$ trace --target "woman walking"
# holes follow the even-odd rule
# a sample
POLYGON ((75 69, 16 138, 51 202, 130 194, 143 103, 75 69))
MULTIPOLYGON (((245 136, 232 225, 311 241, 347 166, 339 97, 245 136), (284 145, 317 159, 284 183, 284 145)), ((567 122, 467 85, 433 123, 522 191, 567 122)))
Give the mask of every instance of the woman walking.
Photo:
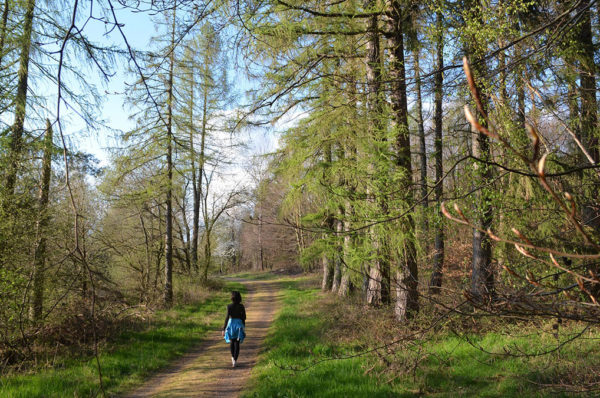
POLYGON ((240 343, 245 339, 245 324, 246 316, 244 304, 241 304, 242 298, 239 291, 233 291, 231 294, 231 299, 232 303, 227 306, 227 314, 222 333, 227 343, 229 342, 232 359, 232 367, 235 367, 239 355, 240 347, 240 343))

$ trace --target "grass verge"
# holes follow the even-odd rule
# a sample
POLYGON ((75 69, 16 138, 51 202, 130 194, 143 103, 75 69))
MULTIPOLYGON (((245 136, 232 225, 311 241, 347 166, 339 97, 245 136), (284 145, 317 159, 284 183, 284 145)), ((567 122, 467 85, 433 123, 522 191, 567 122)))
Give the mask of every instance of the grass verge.
POLYGON ((500 330, 471 336, 457 336, 447 330, 441 330, 423 340, 410 342, 382 349, 370 354, 353 356, 364 353, 366 348, 379 345, 376 328, 389 322, 368 321, 360 323, 354 314, 354 322, 341 319, 354 309, 350 305, 320 294, 316 288, 303 286, 302 280, 284 282, 282 308, 265 342, 265 348, 253 373, 250 390, 242 397, 406 397, 421 396, 444 397, 520 397, 573 396, 573 386, 593 385, 597 380, 588 378, 599 373, 600 354, 598 330, 590 330, 573 342, 565 345, 551 354, 536 356, 581 331, 582 325, 572 325, 562 328, 561 335, 553 335, 552 325, 505 325, 500 330), (514 355, 493 355, 484 351, 499 353, 509 352, 514 355))
POLYGON ((364 374, 363 358, 327 361, 305 370, 290 370, 304 368, 310 366, 320 358, 328 358, 338 355, 350 355, 358 352, 358 348, 347 345, 341 346, 324 338, 328 327, 327 319, 319 310, 317 289, 306 287, 301 279, 282 282, 284 292, 281 309, 264 344, 266 348, 253 372, 250 390, 242 397, 384 397, 395 396, 396 391, 392 386, 379 384, 376 379, 364 374))
MULTIPOLYGON (((165 367, 172 361, 198 343, 208 331, 216 329, 222 321, 224 308, 229 301, 228 290, 235 289, 245 291, 240 283, 227 283, 222 290, 196 304, 180 306, 171 310, 158 312, 141 328, 124 332, 112 340, 105 342, 100 348, 100 360, 105 393, 110 396, 129 389, 137 385, 154 372, 165 367)), ((0 397, 88 397, 100 395, 96 359, 88 357, 71 359, 63 358, 55 362, 52 367, 33 369, 30 373, 8 375, 0 379, 0 397)))

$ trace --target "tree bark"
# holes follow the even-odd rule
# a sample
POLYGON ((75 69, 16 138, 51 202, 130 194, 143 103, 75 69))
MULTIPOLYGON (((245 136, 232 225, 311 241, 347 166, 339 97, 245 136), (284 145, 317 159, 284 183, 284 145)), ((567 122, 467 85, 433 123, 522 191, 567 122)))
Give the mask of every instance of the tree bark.
POLYGON ((144 243, 146 259, 146 265, 145 270, 142 265, 141 286, 142 289, 140 293, 140 303, 148 303, 149 299, 148 292, 150 288, 150 281, 151 267, 152 263, 151 256, 150 238, 145 224, 143 214, 141 209, 139 213, 140 226, 144 234, 144 243))
POLYGON ((352 289, 351 274, 352 276, 353 270, 349 266, 350 250, 352 246, 352 236, 350 233, 351 224, 349 220, 349 217, 352 212, 352 206, 346 201, 344 222, 339 224, 343 226, 342 230, 344 231, 343 250, 341 254, 344 260, 344 264, 342 264, 342 276, 338 293, 339 297, 347 297, 352 289))
POLYGON ((342 273, 340 284, 340 286, 337 293, 341 297, 347 297, 349 294, 351 290, 352 284, 351 286, 350 274, 350 270, 346 268, 345 268, 342 273))
POLYGON ((325 252, 322 256, 323 279, 322 280, 322 291, 328 291, 332 290, 333 275, 333 271, 331 261, 330 263, 329 258, 325 252))
POLYGON ((3 5, 2 18, 0 29, 0 72, 2 69, 2 63, 4 55, 7 30, 8 16, 10 10, 9 5, 11 0, 5 0, 3 5))
POLYGON ((194 206, 194 226, 195 236, 194 240, 196 257, 196 268, 198 263, 198 248, 197 248, 199 236, 199 222, 200 204, 204 195, 206 194, 203 189, 203 176, 205 167, 206 149, 207 125, 208 92, 209 88, 205 85, 203 92, 203 101, 201 133, 200 151, 198 165, 198 175, 197 188, 194 206))
POLYGON ((598 119, 597 114, 596 85, 595 73, 597 68, 594 59, 594 46, 591 25, 591 9, 586 9, 589 5, 589 0, 581 2, 577 10, 583 13, 581 23, 578 40, 581 49, 580 62, 581 117, 582 121, 581 126, 582 142, 596 163, 600 160, 596 131, 598 119))
MULTIPOLYGON (((600 152, 597 129, 598 125, 596 89, 596 81, 595 76, 597 69, 594 58, 594 47, 592 29, 590 4, 590 0, 585 0, 579 4, 577 11, 582 13, 582 18, 580 23, 578 40, 581 51, 579 55, 580 72, 579 76, 580 82, 581 114, 581 142, 588 152, 596 164, 600 161, 600 152)), ((600 211, 598 210, 597 203, 587 203, 582 206, 582 213, 583 223, 592 227, 597 230, 600 230, 600 211)), ((593 187, 592 198, 598 198, 597 188, 593 187)))
POLYGON ((339 291, 340 284, 341 280, 341 269, 338 261, 334 259, 333 274, 332 279, 331 292, 336 293, 339 291))
POLYGON ((258 259, 261 272, 265 269, 264 264, 264 252, 262 231, 263 223, 263 200, 259 197, 259 204, 258 227, 258 238, 259 252, 258 259))
MULTIPOLYGON (((488 300, 492 298, 494 294, 494 274, 492 269, 491 260, 492 248, 490 239, 485 233, 481 233, 478 229, 473 229, 473 235, 472 246, 473 250, 472 257, 471 294, 478 300, 488 300)), ((475 164, 474 168, 477 174, 480 187, 476 194, 479 207, 475 209, 477 226, 485 231, 491 227, 493 219, 493 211, 489 189, 484 186, 492 179, 492 171, 491 167, 483 164, 475 164)), ((489 138, 485 135, 475 130, 472 142, 472 150, 473 156, 486 160, 491 159, 489 138)))
MULTIPOLYGON (((369 134, 372 139, 377 140, 382 131, 383 101, 383 95, 381 87, 382 77, 382 62, 381 57, 379 23, 377 16, 373 16, 367 19, 366 67, 367 89, 367 106, 370 130, 369 128, 369 134)), ((384 277, 386 265, 381 257, 381 246, 380 238, 377 234, 374 228, 370 228, 369 233, 372 249, 375 255, 368 274, 368 285, 366 295, 366 300, 369 305, 378 306, 387 300, 388 293, 385 288, 386 284, 384 277)), ((365 1, 365 8, 370 9, 374 7, 376 1, 370 0, 365 1)), ((366 194, 369 202, 374 203, 373 194, 368 188, 366 194)), ((375 168, 371 163, 370 169, 375 168)))
POLYGON ((442 30, 443 24, 442 15, 440 11, 436 15, 437 30, 436 45, 436 71, 434 79, 435 112, 434 117, 434 132, 435 168, 435 194, 437 218, 435 231, 434 246, 433 269, 429 285, 429 291, 434 294, 438 293, 442 285, 444 254, 444 218, 440 213, 440 208, 443 197, 443 147, 442 143, 443 127, 443 51, 444 47, 442 30))
MULTIPOLYGON (((391 46, 389 53, 390 79, 392 81, 391 100, 397 132, 395 147, 396 151, 396 165, 402 175, 400 184, 406 193, 405 202, 409 208, 414 202, 411 186, 412 182, 412 171, 409 133, 408 128, 408 117, 405 62, 404 52, 403 13, 402 6, 398 0, 390 0, 389 5, 390 42, 391 46)), ((403 238, 402 247, 398 248, 399 258, 396 274, 396 293, 395 314, 398 321, 413 317, 419 310, 418 293, 418 271, 416 256, 414 222, 412 217, 409 213, 402 222, 403 238)))
POLYGON ((172 283, 173 261, 173 213, 172 204, 173 172, 172 145, 173 137, 172 126, 174 99, 173 87, 174 75, 174 65, 175 59, 174 54, 176 19, 176 3, 173 9, 173 17, 171 35, 171 49, 169 59, 169 72, 167 86, 167 133, 167 151, 166 155, 167 169, 166 209, 165 244, 165 273, 164 296, 164 303, 165 307, 170 308, 173 302, 173 288, 172 283))
MULTIPOLYGON (((180 241, 182 242, 183 260, 185 270, 191 275, 191 264, 190 235, 190 231, 189 226, 187 220, 187 213, 185 209, 185 201, 181 204, 180 209, 182 212, 181 222, 176 218, 174 218, 176 229, 178 233, 180 241)), ((176 256, 178 251, 175 251, 176 256)))
POLYGON ((516 83, 515 83, 517 94, 517 120, 520 127, 525 127, 526 116, 525 111, 525 92, 523 79, 524 79, 523 73, 523 69, 524 68, 520 67, 516 69, 518 72, 516 76, 516 83))
MULTIPOLYGON (((481 233, 478 229, 473 229, 472 240, 472 253, 470 294, 475 301, 488 301, 493 298, 495 285, 491 261, 492 247, 490 238, 485 233, 481 233)), ((475 201, 473 207, 473 222, 479 229, 486 230, 491 227, 493 219, 492 197, 490 188, 487 186, 492 182, 493 172, 492 167, 476 161, 473 165, 474 174, 473 185, 475 192, 475 201)), ((491 154, 489 138, 472 128, 471 139, 471 149, 472 155, 485 161, 491 161, 491 154)), ((464 44, 467 56, 472 56, 477 59, 487 52, 487 47, 477 47, 478 42, 474 37, 464 44)), ((480 87, 477 81, 487 75, 487 65, 481 61, 473 65, 472 71, 476 86, 480 87)), ((484 22, 479 7, 482 4, 478 1, 467 1, 466 6, 472 8, 475 15, 473 22, 483 26, 484 22)), ((487 94, 479 90, 483 111, 487 113, 487 105, 488 101, 487 94)), ((479 110, 476 115, 483 126, 488 127, 479 110)))
POLYGON ((197 272, 198 272, 198 249, 199 227, 199 211, 200 207, 199 182, 201 183, 197 176, 196 163, 196 157, 194 135, 195 135, 194 120, 194 95, 195 87, 194 64, 190 55, 190 67, 189 76, 190 74, 189 91, 190 98, 189 107, 189 122, 190 156, 190 163, 192 174, 192 232, 190 252, 191 262, 191 268, 197 272))
POLYGON ((428 207, 427 188, 427 159, 425 133, 422 106, 422 101, 421 84, 419 59, 420 55, 420 50, 418 47, 414 53, 414 65, 415 87, 417 97, 416 101, 417 125, 418 129, 419 145, 420 176, 421 204, 423 208, 423 234, 425 242, 427 242, 428 228, 429 230, 427 211, 428 207))
MULTIPOLYGON (((341 285, 343 270, 342 272, 341 255, 342 257, 341 247, 337 246, 336 251, 334 258, 334 270, 332 287, 331 292, 339 292, 341 285)), ((335 226, 336 233, 340 233, 342 230, 342 222, 339 218, 332 223, 332 228, 335 226)))
POLYGON ((51 175, 51 169, 53 142, 53 134, 52 127, 49 120, 46 120, 46 127, 44 139, 44 151, 42 165, 42 178, 38 198, 38 218, 36 228, 36 243, 34 251, 33 290, 33 298, 30 311, 32 320, 36 321, 41 318, 43 310, 43 306, 45 283, 46 240, 46 231, 49 221, 49 217, 47 213, 51 175))
POLYGON ((212 227, 207 227, 205 231, 204 259, 203 278, 206 281, 208 278, 208 272, 210 265, 212 261, 212 243, 211 236, 212 230, 211 232, 212 227))

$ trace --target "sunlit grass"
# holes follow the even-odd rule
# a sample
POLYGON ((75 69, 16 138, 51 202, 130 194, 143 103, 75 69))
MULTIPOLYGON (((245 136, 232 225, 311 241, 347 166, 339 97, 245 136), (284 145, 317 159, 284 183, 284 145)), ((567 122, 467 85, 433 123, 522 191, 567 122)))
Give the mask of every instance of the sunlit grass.
POLYGON ((322 341, 326 326, 325 318, 316 311, 317 297, 315 289, 301 289, 298 282, 288 281, 286 285, 282 309, 274 322, 272 330, 264 344, 265 350, 253 374, 252 387, 243 397, 305 397, 309 396, 330 397, 384 397, 393 396, 396 390, 391 386, 378 384, 376 379, 364 375, 363 362, 362 358, 329 361, 311 367, 317 358, 328 358, 333 355, 352 354, 355 350, 338 346, 332 342, 322 341), (307 370, 290 370, 290 368, 301 369, 309 366, 307 370))
MULTIPOLYGON (((282 308, 265 343, 265 349, 254 371, 250 389, 243 397, 407 397, 420 395, 439 397, 473 396, 480 397, 523 397, 568 396, 558 387, 548 389, 548 384, 558 384, 581 372, 594 373, 590 366, 600 363, 599 332, 592 331, 574 343, 566 345, 556 352, 540 356, 522 357, 506 355, 492 355, 488 352, 504 353, 505 349, 515 354, 537 354, 557 345, 558 340, 550 333, 541 333, 533 326, 507 326, 499 332, 470 336, 468 340, 446 331, 431 335, 425 341, 384 351, 392 363, 386 365, 374 355, 368 354, 346 359, 335 359, 364 353, 366 343, 363 339, 369 332, 358 333, 354 330, 347 330, 348 340, 332 341, 328 330, 336 326, 321 305, 322 297, 315 288, 300 288, 300 282, 287 281, 282 308)), ((572 325, 564 329, 558 338, 563 341, 571 334, 580 329, 581 325, 572 325)))

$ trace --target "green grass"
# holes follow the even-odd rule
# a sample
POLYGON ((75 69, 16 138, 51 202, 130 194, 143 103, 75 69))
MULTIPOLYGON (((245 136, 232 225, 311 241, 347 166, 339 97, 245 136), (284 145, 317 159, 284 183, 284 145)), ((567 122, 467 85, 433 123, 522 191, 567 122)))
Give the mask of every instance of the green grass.
POLYGON ((364 375, 363 359, 359 358, 347 360, 329 361, 302 371, 286 370, 281 368, 301 368, 312 364, 317 357, 327 358, 333 355, 353 353, 353 348, 337 346, 331 342, 323 342, 322 338, 327 326, 324 318, 314 311, 317 298, 316 289, 301 289, 297 281, 286 281, 284 289, 283 307, 274 322, 272 330, 264 344, 266 348, 253 374, 251 390, 242 396, 247 397, 384 397, 395 396, 395 389, 388 385, 379 385, 375 379, 364 375))
MULTIPOLYGON (((485 397, 526 397, 567 396, 567 394, 540 388, 539 384, 551 384, 580 373, 593 374, 598 371, 600 362, 599 333, 595 331, 551 354, 527 359, 486 353, 470 344, 463 338, 444 332, 423 342, 396 348, 392 363, 396 370, 388 371, 374 355, 368 355, 347 359, 327 360, 331 358, 360 353, 364 343, 359 337, 343 344, 329 339, 327 330, 333 326, 331 319, 320 310, 319 297, 315 288, 301 288, 298 282, 288 281, 285 288, 283 306, 265 343, 265 349, 253 373, 251 388, 243 397, 401 397, 422 396, 445 397, 470 396, 485 397), (411 366, 418 363, 413 372, 411 366)), ((532 326, 506 326, 499 332, 470 337, 471 342, 493 352, 503 352, 504 348, 518 349, 530 353, 540 352, 557 343, 551 333, 540 333, 532 326)), ((564 328, 562 339, 578 328, 564 328)), ((349 335, 362 335, 349 329, 349 335)))
POLYGON ((502 332, 488 333, 482 336, 470 336, 471 345, 462 338, 451 336, 440 336, 427 347, 427 352, 431 353, 418 374, 419 388, 428 391, 437 392, 436 396, 451 397, 450 391, 461 391, 463 395, 476 395, 484 397, 523 397, 569 396, 562 387, 558 386, 554 389, 540 387, 541 385, 560 384, 564 381, 571 384, 580 384, 588 376, 596 377, 600 361, 599 334, 597 330, 590 331, 575 341, 565 345, 555 352, 539 355, 557 347, 559 341, 564 342, 582 329, 582 325, 571 325, 563 329, 557 339, 552 333, 548 333, 549 325, 541 324, 546 329, 546 333, 530 325, 515 325, 503 327, 502 332), (501 355, 506 351, 521 356, 501 355), (489 352, 498 353, 490 356, 489 352))
MULTIPOLYGON (((224 289, 202 303, 188 305, 157 313, 149 325, 142 330, 124 332, 113 340, 106 343, 99 352, 105 392, 109 395, 124 391, 137 385, 154 372, 165 367, 176 358, 201 341, 207 331, 216 329, 223 319, 222 315, 225 306, 229 301, 228 291, 232 289, 245 290, 240 283, 228 283, 224 289)), ((99 392, 98 374, 95 357, 80 359, 63 359, 50 368, 32 370, 30 374, 15 374, 0 378, 0 397, 85 397, 96 396, 99 392)))

